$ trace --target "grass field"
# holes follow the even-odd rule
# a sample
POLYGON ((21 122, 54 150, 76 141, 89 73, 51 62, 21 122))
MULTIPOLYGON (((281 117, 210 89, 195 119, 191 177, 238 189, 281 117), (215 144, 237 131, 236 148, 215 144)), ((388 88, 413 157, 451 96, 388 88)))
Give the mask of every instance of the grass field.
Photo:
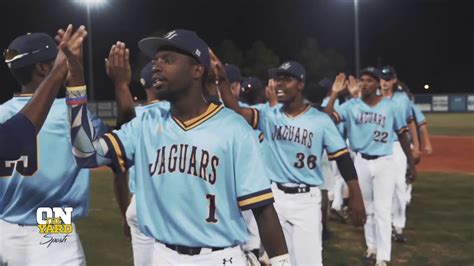
MULTIPOLYGON (((409 242, 405 244, 394 243, 393 248, 391 265, 474 265, 474 174, 458 174, 420 173, 414 186, 412 203, 409 207, 406 234, 409 242)), ((92 173, 91 184, 91 200, 89 217, 77 223, 79 232, 89 265, 133 265, 130 243, 122 235, 119 211, 113 195, 112 178, 110 170, 97 170, 92 173)), ((365 249, 362 228, 357 228, 330 220, 329 226, 334 235, 330 240, 324 243, 324 257, 325 265, 361 265, 360 258, 365 249)), ((427 117, 431 133, 435 135, 474 135, 474 114, 429 114, 427 117)))
POLYGON ((431 113, 426 115, 427 120, 430 133, 434 135, 440 135, 463 136, 470 136, 474 135, 474 113, 470 113, 448 114, 450 113, 443 114, 439 114, 431 113))

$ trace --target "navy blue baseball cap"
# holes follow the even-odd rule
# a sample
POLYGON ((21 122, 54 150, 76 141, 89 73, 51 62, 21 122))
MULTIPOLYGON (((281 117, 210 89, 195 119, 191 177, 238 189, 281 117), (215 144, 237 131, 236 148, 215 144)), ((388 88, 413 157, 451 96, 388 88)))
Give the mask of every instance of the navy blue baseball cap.
POLYGON ((240 69, 235 65, 231 64, 225 64, 225 66, 224 66, 226 74, 230 83, 237 82, 239 82, 240 83, 242 78, 241 75, 240 69))
POLYGON ((395 68, 391 66, 388 65, 383 67, 380 70, 380 78, 386 80, 390 80, 397 77, 395 76, 397 76, 395 68))
POLYGON ((319 86, 324 89, 327 90, 331 89, 332 85, 333 85, 333 81, 326 77, 322 79, 318 82, 318 86, 319 86))
POLYGON ((263 88, 264 86, 262 82, 259 78, 255 77, 248 77, 242 80, 242 90, 243 92, 247 92, 251 90, 258 90, 263 88))
POLYGON ((150 37, 140 40, 138 45, 141 51, 147 56, 153 59, 155 55, 162 47, 173 47, 183 51, 188 54, 194 58, 208 70, 209 70, 210 66, 210 57, 208 49, 208 46, 195 32, 187 30, 181 29, 177 29, 167 33, 162 37, 150 37))
POLYGON ((151 60, 146 66, 142 68, 140 76, 140 82, 145 89, 151 88, 153 84, 152 78, 153 74, 153 63, 151 60))
POLYGON ((306 72, 303 66, 299 63, 295 61, 287 61, 282 64, 277 68, 275 68, 268 70, 269 76, 272 78, 282 74, 292 76, 302 81, 304 81, 306 77, 306 72))
POLYGON ((360 74, 359 78, 363 76, 364 75, 369 75, 373 77, 378 80, 380 79, 380 72, 377 68, 373 67, 367 67, 361 70, 360 69, 360 74))
POLYGON ((4 56, 5 62, 11 69, 15 69, 55 59, 58 53, 58 49, 56 44, 52 37, 45 33, 28 33, 28 34, 20 36, 13 40, 3 54, 4 56))

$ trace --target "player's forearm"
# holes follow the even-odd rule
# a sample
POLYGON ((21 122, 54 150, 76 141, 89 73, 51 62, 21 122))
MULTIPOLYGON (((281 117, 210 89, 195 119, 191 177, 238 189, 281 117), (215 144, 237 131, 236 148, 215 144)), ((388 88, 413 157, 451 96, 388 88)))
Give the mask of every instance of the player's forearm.
POLYGON ((414 164, 414 159, 411 151, 410 142, 406 131, 398 135, 399 141, 402 148, 407 158, 407 162, 409 166, 414 168, 415 162, 414 164))
POLYGON ((412 141, 413 147, 414 150, 419 151, 420 149, 420 144, 418 136, 416 124, 414 120, 413 120, 408 123, 408 127, 410 134, 410 136, 412 141))
POLYGON ((338 93, 334 92, 332 92, 330 96, 329 100, 326 106, 323 110, 326 113, 334 120, 333 114, 334 112, 334 105, 336 100, 338 96, 338 93))
POLYGON ((237 100, 232 93, 229 85, 225 82, 221 83, 223 84, 217 85, 209 85, 212 86, 217 86, 225 106, 233 110, 245 118, 248 123, 252 125, 253 121, 253 113, 251 109, 247 108, 241 108, 237 100))
POLYGON ((133 119, 135 116, 135 112, 134 107, 135 109, 133 98, 130 92, 128 85, 115 85, 115 94, 117 105, 118 114, 117 115, 117 128, 133 119))
POLYGON ((109 153, 107 143, 99 136, 97 136, 95 129, 92 125, 87 109, 87 96, 85 88, 68 88, 67 91, 66 101, 68 105, 69 113, 71 141, 73 145, 73 154, 79 167, 84 168, 92 168, 104 165, 109 165, 112 161, 111 156, 109 153))
POLYGON ((261 240, 264 247, 270 258, 275 257, 281 255, 287 254, 288 252, 284 236, 278 217, 272 203, 252 210, 256 220, 258 227, 261 240))
POLYGON ((424 150, 426 150, 427 147, 429 147, 431 151, 432 146, 431 144, 430 137, 427 125, 426 123, 419 127, 421 134, 421 141, 423 149, 424 150))
POLYGON ((59 89, 63 83, 65 79, 67 71, 66 66, 55 66, 45 79, 41 83, 32 98, 29 102, 21 111, 32 123, 35 126, 36 132, 39 132, 49 112, 49 110, 54 100, 58 93, 59 89))
POLYGON ((129 201, 129 192, 127 180, 127 173, 120 174, 114 173, 114 191, 115 195, 120 211, 122 218, 126 218, 126 211, 128 207, 129 201))

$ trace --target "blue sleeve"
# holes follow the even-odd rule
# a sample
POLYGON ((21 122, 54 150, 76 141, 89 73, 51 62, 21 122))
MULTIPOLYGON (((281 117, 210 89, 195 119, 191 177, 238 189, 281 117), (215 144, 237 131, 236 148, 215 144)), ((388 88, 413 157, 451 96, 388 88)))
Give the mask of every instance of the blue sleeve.
POLYGON ((253 129, 258 129, 262 131, 262 126, 265 122, 265 120, 266 120, 270 110, 276 107, 270 107, 269 103, 263 103, 265 104, 260 104, 252 106, 251 110, 253 111, 253 117, 251 125, 253 129))
POLYGON ((264 168, 264 164, 262 158, 262 145, 256 136, 254 131, 249 128, 244 128, 240 134, 234 134, 233 145, 234 168, 237 198, 239 203, 239 207, 243 210, 252 209, 273 203, 273 195, 270 188, 270 181, 264 168))
POLYGON ((402 92, 397 92, 395 93, 400 93, 401 100, 400 103, 399 108, 402 113, 402 119, 403 119, 408 123, 413 119, 412 110, 412 104, 410 100, 406 94, 402 92))
POLYGON ((29 155, 36 156, 36 129, 32 123, 23 113, 19 112, 11 118, 4 123, 0 124, 0 160, 14 160, 18 158, 23 155, 29 155))
POLYGON ((398 134, 400 134, 405 131, 408 130, 407 126, 407 122, 404 118, 404 116, 402 113, 397 110, 399 110, 395 104, 393 104, 392 107, 392 112, 394 116, 394 120, 393 129, 398 134))
POLYGON ((349 119, 348 116, 348 111, 351 101, 347 101, 342 104, 337 106, 336 105, 335 103, 334 107, 334 111, 333 115, 336 120, 335 119, 336 124, 341 123, 339 122, 344 122, 349 119))
POLYGON ((346 144, 338 130, 335 124, 331 121, 329 117, 327 117, 327 122, 326 120, 323 126, 324 127, 323 136, 323 145, 327 152, 329 160, 335 160, 340 156, 344 154, 349 152, 347 148, 346 144))
POLYGON ((426 124, 426 118, 422 112, 419 108, 420 107, 416 106, 413 102, 412 106, 413 114, 417 124, 419 126, 426 124))
POLYGON ((90 118, 92 125, 95 129, 96 130, 96 134, 100 136, 103 135, 108 132, 111 131, 112 128, 104 123, 103 121, 94 114, 89 111, 88 110, 88 115, 90 118))
POLYGON ((120 129, 104 135, 104 139, 106 142, 108 147, 111 151, 113 162, 112 168, 114 172, 125 173, 129 167, 132 167, 135 154, 136 141, 140 138, 137 132, 141 132, 137 128, 141 126, 140 117, 136 117, 126 124, 122 125, 120 129))

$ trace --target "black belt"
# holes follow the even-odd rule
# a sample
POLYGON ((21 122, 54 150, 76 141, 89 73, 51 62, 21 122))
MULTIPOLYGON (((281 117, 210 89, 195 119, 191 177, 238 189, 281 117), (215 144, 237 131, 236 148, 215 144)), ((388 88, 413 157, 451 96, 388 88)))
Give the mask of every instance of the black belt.
POLYGON ((362 153, 360 153, 362 158, 366 159, 367 160, 374 160, 379 158, 383 156, 378 156, 370 155, 362 153))
POLYGON ((306 193, 310 191, 311 186, 307 185, 304 187, 287 187, 279 183, 276 183, 277 187, 281 190, 286 193, 293 194, 302 193, 306 193))
MULTIPOLYGON (((177 245, 165 244, 166 247, 175 251, 180 254, 191 255, 197 255, 201 253, 201 247, 190 247, 179 245, 177 245)), ((212 251, 216 251, 225 249, 226 248, 210 247, 208 248, 212 250, 212 251)))

